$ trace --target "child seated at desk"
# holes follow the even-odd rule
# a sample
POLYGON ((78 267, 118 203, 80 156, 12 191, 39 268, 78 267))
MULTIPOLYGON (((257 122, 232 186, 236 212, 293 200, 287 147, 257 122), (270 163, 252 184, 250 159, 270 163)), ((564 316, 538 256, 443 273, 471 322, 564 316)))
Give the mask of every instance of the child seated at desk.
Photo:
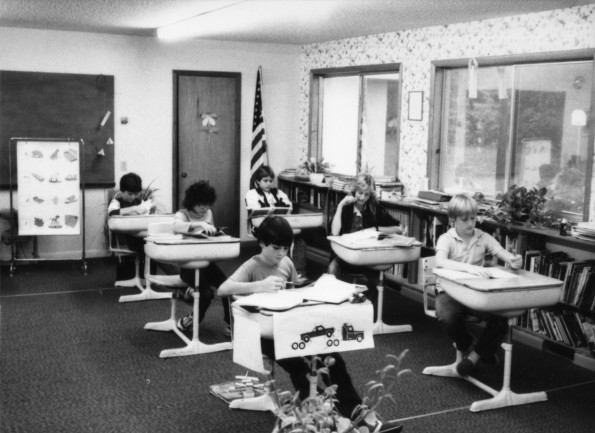
MULTIPOLYGON (((178 211, 174 217, 173 232, 180 234, 188 234, 200 230, 207 235, 214 235, 218 230, 214 225, 213 215, 210 208, 216 200, 216 191, 207 181, 201 180, 191 185, 186 189, 184 199, 182 203, 183 208, 178 211)), ((200 270, 199 283, 199 323, 203 320, 214 296, 211 286, 217 290, 227 277, 216 264, 211 262, 207 267, 200 270)), ((192 300, 191 293, 195 283, 195 269, 181 268, 180 277, 189 287, 185 299, 192 300)), ((223 297, 223 305, 225 326, 224 335, 231 336, 229 302, 228 297, 223 297)), ((187 331, 192 330, 193 316, 190 314, 180 319, 177 325, 180 330, 187 331)))
MULTIPOLYGON (((510 265, 512 269, 519 269, 522 264, 522 257, 508 252, 490 235, 475 227, 478 208, 476 201, 468 194, 461 193, 454 196, 449 202, 447 212, 452 228, 438 239, 436 247, 436 266, 481 276, 489 277, 489 272, 484 266, 486 254, 490 254, 510 265)), ((438 279, 436 286, 436 316, 459 350, 464 354, 463 360, 455 366, 459 375, 464 377, 470 374, 479 360, 487 364, 498 364, 496 352, 507 335, 508 325, 507 318, 487 313, 475 312, 455 300, 442 290, 438 279), (487 323, 477 342, 467 330, 465 318, 471 314, 480 317, 487 323)))
MULTIPOLYGON (((352 186, 351 193, 345 196, 339 203, 332 221, 331 232, 333 236, 356 232, 364 229, 373 228, 381 232, 403 234, 403 230, 400 226, 400 222, 393 218, 379 202, 375 194, 375 180, 370 174, 360 174, 355 177, 352 186)), ((362 266, 355 266, 347 263, 338 257, 332 256, 327 272, 339 278, 346 273, 361 273, 367 278, 367 287, 366 296, 374 305, 374 314, 377 315, 376 304, 378 293, 377 287, 379 280, 378 271, 362 266)))
MULTIPOLYGON (((285 289, 287 282, 297 283, 297 273, 291 260, 287 255, 293 241, 293 231, 286 219, 279 216, 267 216, 256 231, 257 239, 261 248, 261 252, 241 265, 227 281, 221 285, 218 292, 220 296, 246 295, 259 292, 273 292, 285 289)), ((347 370, 345 362, 339 353, 332 353, 324 356, 332 356, 335 360, 335 364, 329 367, 329 375, 334 384, 338 385, 336 397, 338 401, 337 410, 344 418, 350 418, 353 411, 362 401, 354 387, 347 370)), ((307 376, 311 370, 303 357, 276 360, 277 362, 290 376, 293 385, 299 393, 302 400, 308 398, 310 384, 307 376)), ((370 431, 377 432, 399 432, 403 426, 395 422, 382 423, 376 419, 376 415, 373 411, 364 420, 370 431)), ((274 340, 263 338, 261 342, 263 355, 271 359, 275 359, 274 340)))
MULTIPOLYGON (((275 207, 276 208, 287 208, 292 209, 292 203, 286 194, 281 190, 272 187, 276 175, 270 166, 264 165, 257 169, 252 178, 251 185, 253 189, 248 190, 245 199, 249 217, 252 209, 275 207)), ((292 259, 299 275, 306 276, 306 243, 302 236, 298 234, 294 238, 294 246, 292 254, 292 259)))
MULTIPOLYGON (((116 215, 142 215, 150 213, 154 209, 150 200, 144 201, 142 195, 142 179, 138 174, 130 172, 122 176, 119 183, 119 191, 115 193, 108 206, 108 217, 116 215)), ((140 273, 144 272, 144 263, 145 259, 144 246, 144 239, 128 234, 123 234, 128 249, 137 253, 140 261, 140 273)), ((122 268, 118 268, 118 272, 127 272, 122 268)))

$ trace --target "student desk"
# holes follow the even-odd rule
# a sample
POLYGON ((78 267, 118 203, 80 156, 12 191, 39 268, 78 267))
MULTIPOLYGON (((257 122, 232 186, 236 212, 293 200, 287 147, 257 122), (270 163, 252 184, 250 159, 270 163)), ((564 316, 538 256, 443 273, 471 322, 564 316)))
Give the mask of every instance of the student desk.
MULTIPOLYGON (((299 233, 303 229, 319 227, 323 226, 324 216, 322 213, 305 213, 299 214, 283 214, 279 215, 287 220, 294 231, 294 233, 299 233)), ((251 224, 255 227, 259 227, 260 225, 267 215, 250 216, 251 224)), ((265 208, 261 209, 252 210, 259 213, 265 208)))
POLYGON ((177 320, 175 312, 176 301, 172 298, 171 315, 169 319, 161 322, 151 322, 146 324, 144 328, 149 330, 164 331, 173 331, 186 343, 186 347, 175 349, 163 350, 160 354, 161 358, 208 353, 225 350, 230 350, 233 345, 229 342, 207 345, 199 341, 198 305, 199 301, 199 294, 198 290, 200 269, 208 266, 211 261, 216 261, 238 257, 240 252, 240 244, 239 239, 228 236, 222 236, 205 239, 174 235, 169 238, 148 238, 145 245, 145 252, 148 257, 155 260, 176 265, 182 268, 190 268, 195 270, 195 278, 193 296, 193 332, 192 339, 188 339, 177 327, 177 320))
POLYGON ((458 375, 455 368, 456 364, 462 360, 462 354, 457 351, 457 360, 451 365, 435 367, 428 367, 423 370, 423 374, 460 378, 464 379, 492 395, 492 398, 474 402, 469 409, 474 412, 547 400, 547 396, 545 392, 518 394, 511 391, 510 386, 512 347, 512 327, 516 317, 523 313, 526 309, 547 307, 555 304, 560 301, 562 290, 562 281, 524 270, 515 270, 495 268, 499 271, 508 273, 511 278, 483 278, 471 274, 441 269, 434 269, 434 273, 440 278, 441 285, 445 292, 459 302, 475 310, 507 317, 509 321, 509 328, 506 340, 502 345, 505 352, 503 384, 500 391, 495 390, 470 376, 463 378, 458 375))
MULTIPOLYGON (((374 348, 373 333, 373 305, 368 301, 361 303, 352 303, 348 301, 338 304, 305 301, 297 306, 279 311, 263 308, 248 307, 240 305, 242 298, 232 304, 234 327, 234 346, 233 361, 245 367, 263 373, 267 373, 263 367, 260 337, 274 339, 276 359, 290 358, 304 356, 323 355, 327 353, 374 348)), ((275 406, 271 397, 267 394, 259 397, 239 399, 231 402, 230 408, 254 410, 274 410, 275 406)), ((315 374, 310 376, 310 395, 316 395, 317 391, 315 374)), ((286 291, 299 296, 301 289, 278 292, 281 298, 286 291)), ((282 309, 287 307, 281 302, 277 308, 282 309)), ((269 293, 273 296, 278 293, 269 293)))
MULTIPOLYGON (((141 238, 146 238, 149 224, 156 223, 173 223, 174 218, 173 214, 146 214, 144 215, 115 215, 108 218, 108 227, 110 231, 121 234, 126 234, 141 238)), ((140 294, 120 296, 119 302, 127 302, 158 299, 167 299, 171 298, 171 293, 157 292, 151 289, 150 285, 144 287, 140 279, 138 271, 138 264, 135 270, 136 275, 133 279, 125 281, 116 281, 115 287, 136 287, 140 290, 140 294)))
POLYGON ((397 264, 415 261, 420 257, 421 244, 414 239, 398 235, 389 235, 379 240, 379 232, 368 230, 339 236, 328 236, 331 247, 339 258, 352 265, 368 267, 379 271, 380 275, 378 289, 377 319, 374 325, 374 334, 382 334, 413 331, 411 325, 386 325, 382 319, 384 285, 383 287, 384 271, 397 264))

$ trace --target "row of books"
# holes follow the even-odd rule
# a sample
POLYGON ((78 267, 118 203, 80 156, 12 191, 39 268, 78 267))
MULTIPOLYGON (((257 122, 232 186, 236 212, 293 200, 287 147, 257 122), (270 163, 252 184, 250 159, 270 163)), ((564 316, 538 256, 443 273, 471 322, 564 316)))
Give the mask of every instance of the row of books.
POLYGON ((588 347, 590 338, 588 336, 593 334, 592 329, 592 324, 582 319, 578 312, 558 309, 530 309, 523 315, 518 317, 518 325, 524 328, 528 328, 534 332, 544 335, 551 339, 568 345, 574 347, 588 347))
POLYGON ((534 250, 529 250, 525 252, 524 261, 524 268, 527 270, 552 277, 563 281, 562 302, 576 307, 581 311, 589 315, 595 315, 595 260, 576 260, 562 251, 534 250))

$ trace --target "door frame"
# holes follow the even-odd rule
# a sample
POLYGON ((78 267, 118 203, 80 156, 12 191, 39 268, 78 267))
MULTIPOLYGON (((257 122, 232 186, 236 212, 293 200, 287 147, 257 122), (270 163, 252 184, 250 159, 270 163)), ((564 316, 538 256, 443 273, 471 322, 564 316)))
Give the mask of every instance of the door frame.
MULTIPOLYGON (((241 154, 241 73, 235 72, 202 71, 186 70, 173 70, 173 104, 172 147, 172 208, 174 213, 180 208, 179 197, 178 179, 179 167, 179 147, 178 124, 179 113, 178 112, 178 78, 181 76, 200 76, 218 78, 234 78, 236 99, 235 102, 235 114, 237 121, 235 126, 234 159, 234 163, 240 172, 241 154)), ((240 180, 238 175, 235 186, 238 196, 236 198, 239 202, 240 180)))

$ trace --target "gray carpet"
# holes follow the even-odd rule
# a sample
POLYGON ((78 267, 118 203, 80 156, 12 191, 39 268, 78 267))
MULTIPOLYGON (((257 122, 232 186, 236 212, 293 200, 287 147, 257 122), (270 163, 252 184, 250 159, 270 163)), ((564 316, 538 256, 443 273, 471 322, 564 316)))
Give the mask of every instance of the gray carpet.
MULTIPOLYGON (((169 315, 169 300, 118 304, 119 295, 135 293, 135 289, 114 289, 115 265, 108 259, 89 263, 89 276, 82 275, 77 264, 43 264, 19 266, 14 277, 10 278, 6 267, 2 267, 0 295, 0 432, 116 432, 147 433, 222 432, 263 433, 272 431, 274 419, 271 413, 232 411, 221 401, 209 394, 209 385, 225 381, 246 371, 232 362, 230 352, 166 359, 158 358, 160 350, 183 346, 175 334, 146 331, 142 328, 146 322, 167 319, 169 315)), ((548 402, 472 414, 468 409, 473 401, 486 398, 487 394, 464 381, 425 376, 420 373, 425 366, 450 363, 454 355, 449 342, 433 319, 424 317, 422 305, 388 290, 385 315, 387 323, 412 323, 415 332, 375 337, 376 349, 344 354, 356 387, 361 390, 374 371, 384 365, 384 355, 409 349, 404 366, 413 372, 404 378, 395 396, 396 405, 382 408, 385 418, 401 418, 407 432, 591 432, 595 423, 595 373, 578 367, 559 356, 515 344, 513 356, 512 389, 518 392, 548 390, 548 402)), ((216 301, 201 326, 201 341, 208 343, 224 341, 221 303, 216 301)), ((492 387, 500 388, 501 368, 481 370, 478 376, 492 387)), ((286 374, 277 367, 276 375, 279 388, 292 390, 286 374)), ((244 251, 242 258, 222 265, 228 273, 255 251, 244 251)), ((181 311, 191 307, 181 303, 181 311)))

